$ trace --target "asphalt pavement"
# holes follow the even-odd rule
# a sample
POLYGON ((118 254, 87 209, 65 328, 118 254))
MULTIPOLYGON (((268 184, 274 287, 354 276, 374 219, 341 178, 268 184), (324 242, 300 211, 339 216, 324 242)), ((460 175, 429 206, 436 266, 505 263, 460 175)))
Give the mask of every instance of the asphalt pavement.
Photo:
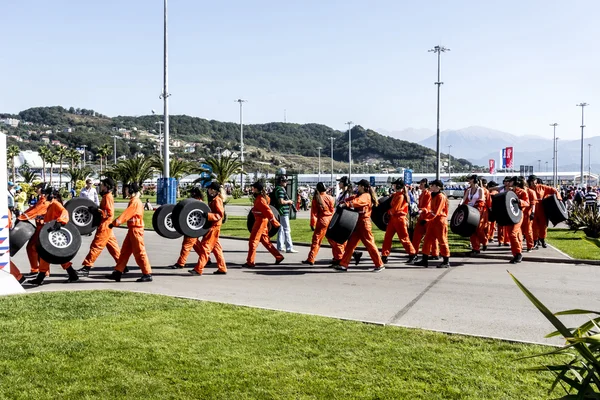
MULTIPOLYGON (((28 289, 29 292, 67 290, 109 289, 139 291, 256 307, 354 320, 524 341, 560 344, 560 339, 544 339, 544 335, 552 331, 552 327, 519 290, 506 271, 511 271, 553 311, 575 308, 600 309, 600 297, 596 295, 600 280, 600 269, 596 266, 533 262, 526 261, 515 266, 501 259, 451 258, 452 269, 436 269, 437 261, 428 268, 404 265, 405 256, 394 252, 386 269, 378 274, 368 270, 374 267, 367 254, 358 267, 351 267, 348 272, 339 272, 327 267, 332 250, 322 247, 314 267, 300 264, 308 252, 308 247, 297 245, 298 254, 288 254, 281 265, 275 266, 273 257, 260 246, 257 256, 257 269, 242 269, 247 251, 247 240, 221 239, 229 269, 228 275, 213 275, 214 266, 207 267, 203 276, 193 277, 184 270, 173 270, 165 268, 175 262, 179 254, 181 239, 167 240, 150 231, 145 232, 145 243, 153 267, 154 283, 135 283, 140 274, 132 257, 129 263, 131 270, 119 284, 105 278, 115 263, 105 250, 89 277, 72 284, 65 284, 66 275, 60 266, 52 266, 52 274, 41 287, 28 289)), ((78 268, 85 256, 92 238, 85 235, 79 255, 72 262, 78 268)), ((24 273, 29 269, 24 248, 12 259, 24 273)), ((127 231, 120 228, 115 231, 120 244, 127 231)), ((583 318, 566 318, 568 327, 583 318)), ((508 248, 495 248, 495 254, 508 253, 508 248)), ((193 252, 187 262, 194 263, 198 258, 193 252)), ((544 249, 549 254, 553 249, 544 249)))

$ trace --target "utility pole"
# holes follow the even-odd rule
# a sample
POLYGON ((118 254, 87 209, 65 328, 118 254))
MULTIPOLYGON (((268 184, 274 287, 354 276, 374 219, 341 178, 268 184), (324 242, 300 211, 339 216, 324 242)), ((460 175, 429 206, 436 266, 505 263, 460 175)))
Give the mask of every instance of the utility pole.
POLYGON ((330 137, 331 145, 331 155, 330 153, 331 159, 331 178, 332 194, 335 192, 334 187, 335 187, 334 178, 334 154, 333 145, 334 137, 330 137))
POLYGON ((216 147, 218 158, 219 161, 221 158, 221 147, 216 147))
POLYGON ((548 172, 548 161, 545 162, 546 168, 546 172, 548 172))
POLYGON ((588 181, 587 186, 591 186, 591 150, 592 144, 590 143, 588 143, 588 181))
POLYGON ((436 142, 436 179, 440 179, 440 86, 444 83, 440 81, 441 53, 446 52, 451 50, 442 46, 436 46, 432 49, 427 51, 437 53, 438 64, 437 75, 437 82, 434 83, 437 85, 437 119, 436 142))
POLYGON ((317 148, 318 152, 318 180, 320 183, 321 179, 321 151, 322 147, 319 147, 317 148))
POLYGON ((354 122, 350 121, 346 123, 348 125, 349 143, 349 170, 348 179, 350 183, 351 181, 352 163, 352 159, 351 140, 351 126, 353 123, 354 122))
POLYGON ((243 103, 248 101, 240 98, 234 101, 238 102, 240 106, 240 159, 241 163, 240 182, 240 186, 243 192, 244 188, 243 176, 244 172, 244 154, 243 131, 243 103))
MULTIPOLYGON (((163 76, 164 84, 163 93, 158 97, 164 100, 164 137, 163 176, 166 179, 170 177, 169 132, 169 124, 168 101, 170 95, 168 92, 168 9, 167 0, 164 0, 164 65, 163 76)), ((171 184, 167 183, 165 184, 169 185, 171 184)))
MULTIPOLYGON (((82 145, 83 149, 83 167, 87 166, 86 165, 86 151, 87 145, 82 145)), ((51 170, 50 173, 52 172, 51 170)))
POLYGON ((542 160, 538 159, 538 172, 541 172, 541 161, 542 160))
POLYGON ((554 186, 558 185, 559 181, 558 173, 558 140, 561 138, 557 137, 555 139, 555 147, 556 151, 555 156, 555 160, 554 160, 556 168, 555 169, 556 182, 554 186))
POLYGON ((117 136, 115 135, 113 135, 114 142, 113 147, 114 162, 115 166, 117 162, 117 151, 116 142, 117 136))
POLYGON ((583 102, 581 103, 576 105, 576 106, 581 107, 582 119, 581 126, 581 161, 580 170, 581 178, 580 182, 582 186, 583 185, 583 181, 584 161, 584 126, 585 128, 584 121, 584 107, 588 106, 590 104, 583 102))
POLYGON ((557 152, 556 131, 556 126, 558 126, 558 123, 554 123, 549 125, 553 127, 553 176, 552 180, 553 182, 553 186, 556 187, 557 181, 557 152))
POLYGON ((452 147, 452 145, 448 145, 448 176, 450 180, 451 178, 451 156, 450 151, 452 147))
POLYGON ((162 126, 164 123, 163 121, 159 121, 155 123, 155 124, 159 126, 159 135, 158 139, 159 147, 159 155, 162 155, 162 126))

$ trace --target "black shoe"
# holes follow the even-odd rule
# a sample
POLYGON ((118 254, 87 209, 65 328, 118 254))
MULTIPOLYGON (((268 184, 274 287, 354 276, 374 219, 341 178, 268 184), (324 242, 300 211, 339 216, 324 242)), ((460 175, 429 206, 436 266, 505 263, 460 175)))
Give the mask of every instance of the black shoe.
POLYGON ((242 268, 255 268, 255 265, 251 265, 247 263, 244 263, 242 266, 242 268))
POLYGON ((123 269, 125 270, 121 273, 124 274, 129 273, 130 271, 128 267, 127 266, 123 269))
POLYGON ((381 258, 383 263, 386 264, 387 264, 388 260, 388 256, 382 256, 381 258))
POLYGON ((336 259, 332 259, 331 264, 331 266, 335 266, 340 264, 340 260, 336 259))
POLYGON ((340 271, 345 272, 349 269, 347 267, 339 265, 337 265, 333 267, 335 268, 333 269, 340 271))
POLYGON ((278 265, 281 264, 281 263, 284 259, 283 255, 282 257, 278 259, 276 257, 276 260, 274 264, 274 265, 278 265))
POLYGON ((511 259, 509 263, 514 264, 521 263, 523 258, 522 254, 520 253, 519 253, 512 259, 511 259))
POLYGON ((314 262, 311 262, 307 260, 304 260, 300 262, 303 264, 310 265, 312 265, 310 266, 314 265, 314 262))
POLYGON ((23 284, 25 282, 26 278, 27 277, 23 276, 18 280, 19 284, 23 284))
POLYGON ((527 247, 526 252, 528 252, 528 253, 534 250, 533 248, 528 248, 527 247))
POLYGON ((443 257, 443 261, 439 266, 438 264, 437 268, 449 268, 450 266, 449 261, 449 257, 443 257))
POLYGON ((503 246, 508 247, 511 245, 508 243, 504 243, 503 246))
POLYGON ((416 266, 428 267, 428 264, 429 256, 424 254, 421 259, 420 261, 414 263, 415 267, 416 266))
POLYGON ((26 283, 31 285, 33 286, 37 286, 42 285, 44 280, 46 276, 44 272, 38 272, 35 278, 33 279, 27 280, 26 283))
POLYGON ((546 245, 545 239, 540 239, 541 244, 543 248, 547 248, 547 243, 546 245))
POLYGON ((77 273, 72 266, 66 269, 66 270, 68 274, 68 278, 66 282, 66 283, 70 283, 75 282, 79 280, 79 277, 77 273))
POLYGON ((212 265, 212 261, 209 259, 208 259, 205 265, 207 266, 212 265))
POLYGON ((77 269, 77 274, 81 277, 88 277, 91 269, 89 266, 83 266, 83 267, 78 270, 77 269))
POLYGON ((152 275, 150 274, 143 274, 140 278, 135 281, 138 282, 152 282, 153 280, 152 275))
POLYGON ((472 257, 480 254, 480 251, 478 250, 473 250, 467 254, 472 257))
POLYGON ((180 265, 176 263, 172 265, 167 267, 169 269, 182 269, 185 267, 181 265, 180 265))
POLYGON ((213 272, 213 274, 218 275, 226 275, 227 273, 227 271, 222 271, 224 270, 217 269, 217 270, 213 272))
POLYGON ((417 260, 417 255, 410 255, 406 263, 408 264, 412 264, 416 262, 417 260))
POLYGON ((430 259, 428 260, 432 260, 436 261, 440 259, 439 256, 432 256, 428 258, 430 259))
POLYGON ((120 282, 121 280, 122 274, 120 271, 114 270, 113 271, 110 275, 107 276, 108 279, 113 280, 117 282, 120 282))
POLYGON ((362 257, 363 253, 364 252, 356 251, 353 254, 354 262, 355 260, 355 265, 358 265, 362 257))
POLYGON ((193 276, 202 276, 202 274, 198 272, 194 269, 190 269, 192 270, 188 270, 188 274, 189 273, 193 276))
POLYGON ((487 245, 483 245, 482 248, 483 251, 487 251, 487 245))

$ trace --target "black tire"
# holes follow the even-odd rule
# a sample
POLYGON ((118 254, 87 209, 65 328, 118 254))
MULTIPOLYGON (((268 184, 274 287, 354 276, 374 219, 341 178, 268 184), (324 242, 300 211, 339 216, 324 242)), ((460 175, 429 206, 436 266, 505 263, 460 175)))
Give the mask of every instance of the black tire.
POLYGON ((197 238, 205 235, 208 231, 212 224, 208 222, 207 215, 211 212, 209 206, 204 202, 194 199, 184 199, 174 206, 172 213, 172 219, 173 225, 177 232, 189 237, 193 237, 197 238))
POLYGON ((563 202, 554 194, 542 200, 542 205, 544 209, 545 214, 548 220, 555 226, 560 223, 566 221, 568 218, 568 213, 566 208, 563 202))
POLYGON ((81 236, 78 229, 73 223, 69 222, 58 231, 53 232, 54 220, 43 226, 40 232, 39 239, 37 245, 37 250, 41 258, 51 264, 63 264, 69 262, 75 257, 81 246, 81 236))
POLYGON ((492 197, 492 207, 493 217, 499 226, 511 226, 522 220, 522 211, 519 206, 519 200, 516 194, 511 191, 501 193, 492 197))
POLYGON ((69 220, 78 230, 81 235, 86 235, 92 233, 100 224, 101 220, 101 216, 98 210, 98 207, 91 199, 78 197, 79 198, 74 198, 66 202, 64 206, 69 214, 69 220))
POLYGON ((17 221, 13 228, 9 231, 10 251, 10 257, 13 257, 30 239, 34 234, 36 229, 34 225, 28 221, 17 220, 17 221))
POLYGON ((179 238, 183 235, 178 232, 174 227, 172 219, 172 213, 175 205, 171 204, 165 204, 156 209, 153 215, 152 220, 152 225, 155 232, 160 236, 169 239, 175 239, 179 238))
POLYGON ((386 196, 379 198, 378 202, 379 202, 378 206, 372 209, 371 219, 373 222, 380 230, 385 231, 389 222, 389 216, 388 212, 391 208, 391 204, 392 196, 386 196))
POLYGON ((480 221, 480 211, 470 205, 460 205, 454 212, 451 218, 450 224, 450 228, 452 232, 463 237, 469 237, 476 232, 480 221))
MULTIPOLYGON (((247 217, 247 228, 249 232, 252 232, 252 229, 255 221, 255 217, 251 209, 247 217)), ((273 237, 274 236, 279 232, 279 228, 274 228, 270 222, 269 221, 268 226, 269 232, 268 230, 269 237, 273 237)), ((273 206, 271 205, 269 206, 273 214, 275 219, 280 222, 280 216, 279 211, 273 206)))
POLYGON ((339 207, 333 215, 327 230, 326 233, 326 238, 340 244, 345 243, 351 236, 356 226, 359 216, 358 212, 345 208, 341 209, 339 207))

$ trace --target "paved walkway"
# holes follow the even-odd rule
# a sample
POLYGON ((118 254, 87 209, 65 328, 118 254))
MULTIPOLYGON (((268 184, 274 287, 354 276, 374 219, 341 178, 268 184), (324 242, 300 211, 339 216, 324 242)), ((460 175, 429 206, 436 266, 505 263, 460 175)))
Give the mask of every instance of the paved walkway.
MULTIPOLYGON (((241 269, 246 256, 247 242, 243 240, 221 239, 230 272, 225 276, 212 275, 213 267, 208 267, 203 277, 192 277, 184 270, 167 269, 178 257, 181 240, 166 240, 147 230, 146 245, 154 270, 154 282, 143 284, 133 282, 140 274, 136 267, 119 283, 106 280, 105 275, 111 271, 114 263, 105 250, 90 277, 73 284, 63 284, 66 275, 59 266, 52 266, 52 275, 42 287, 28 290, 32 292, 61 290, 112 289, 139 291, 310 314, 443 331, 527 341, 560 344, 558 339, 543 339, 553 328, 518 289, 506 271, 511 271, 552 310, 557 311, 572 308, 600 309, 600 297, 596 294, 600 279, 600 269, 596 266, 524 262, 518 265, 510 265, 505 260, 452 258, 452 269, 435 269, 436 261, 428 269, 402 264, 405 258, 399 254, 390 256, 389 268, 380 273, 369 272, 373 265, 368 259, 346 273, 337 272, 327 267, 331 254, 329 249, 323 248, 314 267, 300 265, 308 251, 308 247, 296 246, 299 254, 287 254, 284 262, 278 266, 272 265, 274 259, 261 247, 257 257, 257 269, 241 269)), ((82 249, 73 262, 78 266, 85 256, 92 238, 85 236, 83 240, 82 249)), ((13 259, 24 272, 28 270, 27 254, 22 250, 13 259)), ((124 239, 125 229, 114 229, 120 242, 124 239)), ((195 262, 197 258, 193 253, 188 261, 195 262)), ((129 266, 136 265, 132 257, 129 266)), ((568 326, 579 319, 571 319, 568 326)))

